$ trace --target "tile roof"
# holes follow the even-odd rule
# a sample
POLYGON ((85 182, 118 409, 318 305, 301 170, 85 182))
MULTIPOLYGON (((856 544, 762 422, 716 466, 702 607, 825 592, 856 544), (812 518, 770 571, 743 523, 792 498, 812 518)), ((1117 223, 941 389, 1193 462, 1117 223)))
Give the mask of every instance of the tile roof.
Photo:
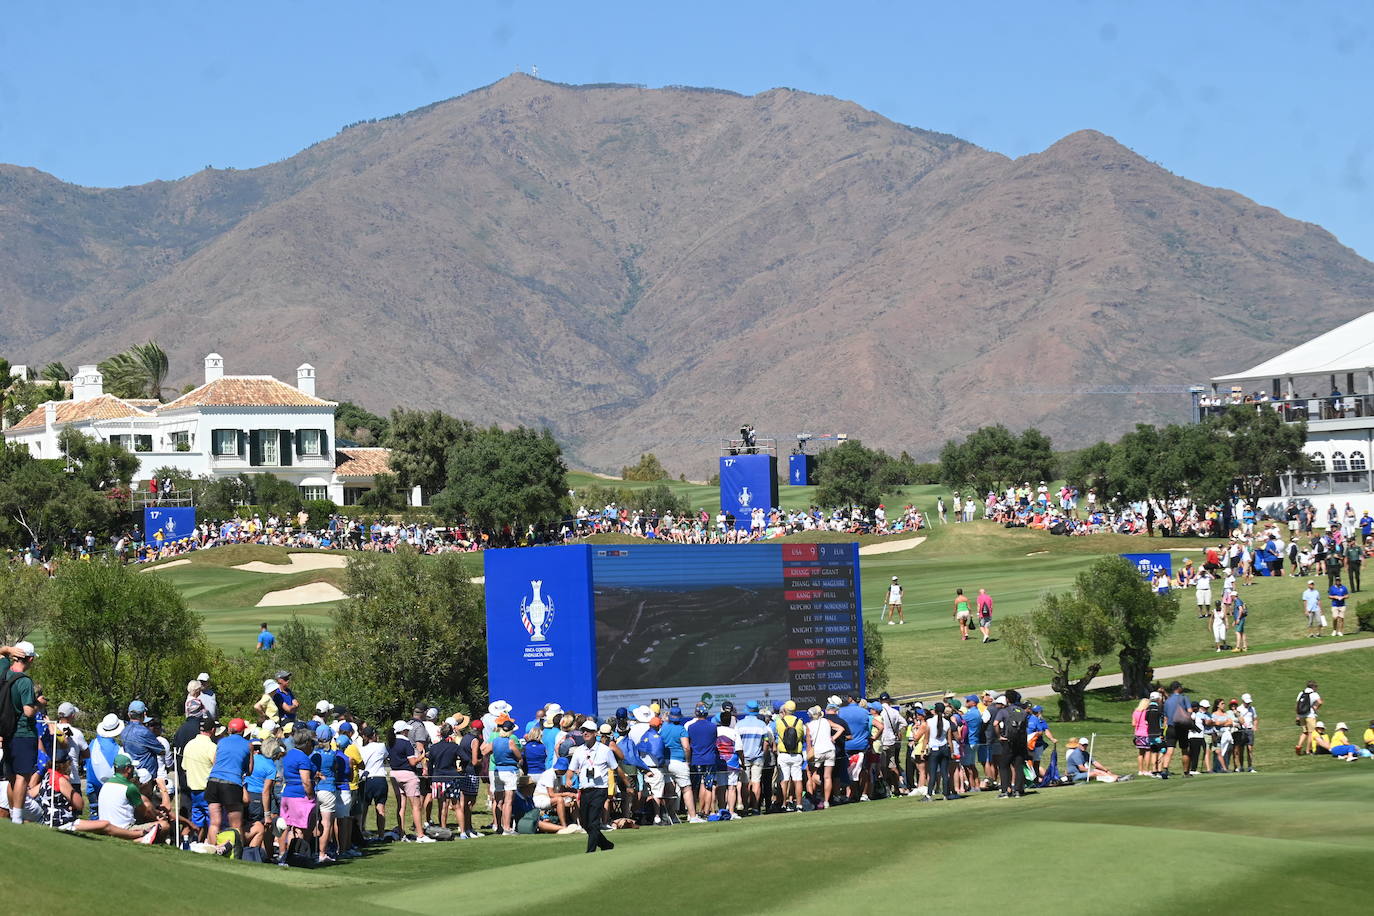
MULTIPOLYGON (((68 400, 53 402, 56 406, 56 424, 66 424, 91 420, 116 419, 134 417, 151 418, 152 414, 112 395, 104 394, 94 398, 77 402, 68 400)), ((16 430, 45 427, 45 405, 41 405, 8 429, 16 430)))
POLYGON ((337 448, 335 452, 336 460, 335 475, 339 477, 374 477, 378 474, 392 474, 389 464, 390 448, 337 448))
POLYGON ((232 406, 243 407, 331 407, 337 404, 307 394, 271 376, 225 376, 202 385, 158 408, 159 412, 194 407, 232 406))

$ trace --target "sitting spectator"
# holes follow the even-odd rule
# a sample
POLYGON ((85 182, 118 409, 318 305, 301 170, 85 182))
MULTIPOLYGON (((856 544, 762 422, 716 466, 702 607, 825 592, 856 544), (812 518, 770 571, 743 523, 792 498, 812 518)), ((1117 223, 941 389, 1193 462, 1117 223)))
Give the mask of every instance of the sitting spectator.
POLYGON ((1067 769, 1073 783, 1087 782, 1094 779, 1104 782, 1126 781, 1130 776, 1117 776, 1089 755, 1089 741, 1085 736, 1077 740, 1077 746, 1067 755, 1067 769))

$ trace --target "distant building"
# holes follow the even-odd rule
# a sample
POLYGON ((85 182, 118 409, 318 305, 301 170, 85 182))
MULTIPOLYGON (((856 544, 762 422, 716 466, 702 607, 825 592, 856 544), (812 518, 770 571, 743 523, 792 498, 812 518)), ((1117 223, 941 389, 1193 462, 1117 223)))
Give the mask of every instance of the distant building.
POLYGON ((1290 475, 1270 505, 1292 499, 1313 504, 1324 522, 1328 505, 1335 503, 1342 512, 1347 501, 1358 511, 1374 508, 1374 468, 1369 457, 1374 454, 1374 312, 1370 312, 1263 362, 1247 371, 1212 378, 1212 395, 1201 399, 1200 409, 1203 416, 1241 404, 1252 404, 1258 410, 1276 410, 1286 422, 1307 421, 1305 450, 1320 469, 1305 476, 1290 475))
POLYGON ((119 398, 103 392, 103 376, 95 365, 82 365, 72 382, 72 400, 45 402, 4 432, 5 441, 25 445, 36 458, 59 458, 58 433, 71 427, 95 438, 121 444, 140 459, 134 482, 146 482, 157 468, 177 467, 191 477, 222 477, 269 472, 298 486, 305 499, 329 499, 339 505, 352 505, 374 485, 376 475, 389 472, 389 449, 337 447, 332 441, 337 403, 315 396, 316 369, 307 363, 298 367, 295 387, 268 375, 225 375, 223 356, 213 352, 204 358, 204 384, 169 402, 119 398))

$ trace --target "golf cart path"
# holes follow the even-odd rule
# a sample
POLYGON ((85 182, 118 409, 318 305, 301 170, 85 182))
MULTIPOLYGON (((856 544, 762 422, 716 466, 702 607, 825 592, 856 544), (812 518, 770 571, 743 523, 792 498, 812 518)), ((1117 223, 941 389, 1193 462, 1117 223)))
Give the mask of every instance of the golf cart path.
POLYGON ((889 553, 912 549, 918 546, 926 540, 925 536, 912 537, 893 542, 866 545, 859 548, 859 555, 864 556, 889 553))
MULTIPOLYGON (((1363 648, 1374 648, 1374 638, 1338 639, 1329 637, 1327 641, 1314 645, 1257 653, 1226 654, 1222 657, 1203 661, 1161 667, 1155 670, 1155 680, 1164 681, 1192 674, 1235 668, 1274 661, 1312 656, 1363 648)), ((1022 697, 1047 697, 1055 695, 1051 685, 1044 684, 1020 689, 1022 697)), ((1122 685, 1122 674, 1110 674, 1095 678, 1090 685, 1092 689, 1122 685)))

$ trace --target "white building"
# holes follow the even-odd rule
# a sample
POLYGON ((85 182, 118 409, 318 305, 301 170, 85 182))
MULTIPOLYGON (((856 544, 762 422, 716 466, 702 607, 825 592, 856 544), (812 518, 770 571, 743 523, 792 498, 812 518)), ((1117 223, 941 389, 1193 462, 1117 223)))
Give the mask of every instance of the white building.
POLYGON ((6 441, 26 445, 36 458, 61 458, 57 440, 62 429, 73 428, 98 439, 121 443, 140 459, 134 482, 146 482, 157 468, 176 467, 193 477, 222 477, 269 472, 300 487, 304 499, 330 499, 338 505, 352 505, 373 486, 376 474, 389 473, 388 449, 337 448, 332 441, 337 403, 315 396, 316 370, 308 363, 298 367, 295 387, 270 376, 226 376, 223 357, 213 352, 204 359, 205 383, 170 402, 118 398, 103 392, 103 378, 96 366, 82 365, 72 382, 72 400, 46 402, 4 432, 6 441))
POLYGON ((1374 398, 1374 312, 1370 312, 1243 372, 1212 378, 1213 396, 1203 399, 1201 411, 1205 415, 1237 403, 1254 404, 1255 409, 1274 409, 1288 422, 1307 421, 1305 450, 1320 469, 1304 477, 1289 478, 1273 502, 1286 502, 1290 497, 1313 504, 1322 520, 1333 501, 1341 512, 1348 501, 1358 513, 1367 508, 1374 510, 1374 398))

